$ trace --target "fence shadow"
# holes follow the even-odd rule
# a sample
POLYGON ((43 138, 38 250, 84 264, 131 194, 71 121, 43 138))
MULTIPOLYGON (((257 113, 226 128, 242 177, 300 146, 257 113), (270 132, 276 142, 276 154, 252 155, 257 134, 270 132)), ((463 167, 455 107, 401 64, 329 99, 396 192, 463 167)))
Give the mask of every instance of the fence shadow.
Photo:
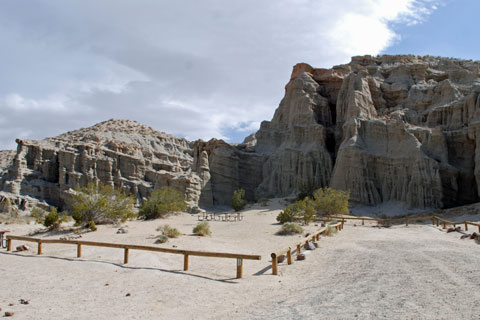
POLYGON ((67 261, 87 263, 97 263, 117 266, 123 269, 137 270, 158 271, 173 274, 184 275, 197 278, 218 282, 232 284, 237 284, 239 283, 238 279, 234 278, 216 279, 209 277, 196 274, 188 273, 184 271, 180 270, 170 270, 161 268, 149 267, 142 267, 130 266, 119 263, 105 261, 93 259, 77 258, 61 257, 45 255, 34 255, 28 254, 28 255, 12 252, 8 252, 0 251, 0 255, 13 255, 24 258, 32 258, 36 259, 40 258, 47 259, 53 259, 67 261))

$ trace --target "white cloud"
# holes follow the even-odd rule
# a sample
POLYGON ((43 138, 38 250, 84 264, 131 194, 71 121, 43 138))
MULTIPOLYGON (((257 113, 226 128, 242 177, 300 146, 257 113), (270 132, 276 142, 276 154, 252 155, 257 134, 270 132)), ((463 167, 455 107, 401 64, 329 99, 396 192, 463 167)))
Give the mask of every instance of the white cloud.
POLYGON ((0 138, 0 149, 14 147, 14 138, 21 136, 38 139, 99 122, 111 118, 126 118, 139 121, 160 130, 194 139, 229 138, 233 133, 246 135, 257 128, 262 120, 270 119, 283 94, 283 87, 289 79, 292 66, 301 61, 320 68, 349 61, 350 55, 377 54, 399 38, 391 28, 392 23, 414 24, 424 21, 439 2, 430 0, 338 0, 314 1, 310 0, 242 1, 204 0, 157 1, 153 0, 129 1, 125 0, 79 1, 32 0, 28 2, 8 1, 0 3, 0 38, 4 49, 0 53, 0 59, 5 67, 0 76, 0 110, 5 120, 0 138))

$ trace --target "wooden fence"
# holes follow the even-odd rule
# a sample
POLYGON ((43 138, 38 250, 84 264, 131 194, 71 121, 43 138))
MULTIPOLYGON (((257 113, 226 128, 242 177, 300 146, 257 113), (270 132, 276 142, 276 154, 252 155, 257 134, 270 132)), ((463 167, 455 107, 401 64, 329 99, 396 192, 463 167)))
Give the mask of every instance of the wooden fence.
POLYGON ((316 232, 286 248, 280 250, 271 254, 272 262, 272 275, 278 275, 278 258, 286 253, 287 257, 287 264, 289 265, 293 264, 292 257, 292 248, 296 248, 297 255, 301 254, 301 248, 302 244, 308 245, 309 241, 318 241, 321 234, 326 232, 329 227, 334 228, 338 231, 343 229, 343 222, 338 222, 338 223, 324 227, 316 232))
POLYGON ((100 242, 77 240, 46 239, 9 235, 7 238, 7 250, 11 252, 13 240, 17 240, 31 242, 36 242, 38 245, 37 255, 42 254, 42 245, 47 243, 66 244, 77 245, 77 256, 79 259, 82 255, 82 246, 93 246, 115 248, 119 248, 124 249, 124 264, 127 264, 129 260, 129 250, 139 250, 177 254, 182 254, 184 257, 184 270, 187 271, 189 266, 189 256, 196 256, 222 258, 229 258, 236 259, 236 278, 242 278, 243 266, 243 260, 261 260, 261 255, 238 254, 234 253, 212 252, 199 251, 175 249, 131 244, 120 244, 100 242))
POLYGON ((469 221, 458 222, 450 221, 441 218, 437 216, 412 217, 400 218, 381 219, 365 217, 355 217, 333 216, 327 216, 323 219, 319 219, 320 221, 341 220, 343 223, 347 220, 361 220, 363 226, 365 221, 374 221, 383 223, 404 222, 407 227, 409 224, 409 222, 416 221, 432 220, 432 224, 437 226, 441 223, 444 230, 448 225, 452 225, 455 227, 458 225, 464 225, 466 231, 468 231, 468 225, 476 226, 478 227, 478 231, 480 234, 480 223, 476 223, 469 221))

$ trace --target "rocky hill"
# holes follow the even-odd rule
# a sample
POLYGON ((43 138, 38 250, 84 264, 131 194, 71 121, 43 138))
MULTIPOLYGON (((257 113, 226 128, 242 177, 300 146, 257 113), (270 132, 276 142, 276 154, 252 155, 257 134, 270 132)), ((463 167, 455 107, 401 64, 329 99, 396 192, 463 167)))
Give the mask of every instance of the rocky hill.
POLYGON ((230 203, 233 190, 243 187, 250 200, 262 197, 294 195, 302 189, 329 186, 350 191, 352 200, 360 204, 374 205, 390 201, 404 202, 410 208, 446 208, 478 202, 480 174, 480 64, 476 62, 442 58, 407 56, 354 57, 350 63, 327 69, 318 69, 303 63, 295 66, 290 80, 285 88, 285 95, 271 121, 264 121, 257 132, 238 145, 230 145, 220 140, 189 142, 130 121, 114 120, 40 141, 17 140, 18 147, 14 160, 2 172, 1 189, 10 195, 36 197, 60 206, 68 195, 69 189, 90 182, 102 181, 123 188, 136 195, 139 202, 158 186, 169 185, 185 192, 191 207, 230 203))

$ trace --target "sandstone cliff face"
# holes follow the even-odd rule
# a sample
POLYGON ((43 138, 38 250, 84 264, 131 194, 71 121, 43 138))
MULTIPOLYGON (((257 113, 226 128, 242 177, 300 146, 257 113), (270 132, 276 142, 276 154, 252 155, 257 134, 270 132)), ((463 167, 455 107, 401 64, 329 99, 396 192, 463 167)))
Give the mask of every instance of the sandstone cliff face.
POLYGON ((263 172, 264 179, 256 191, 263 194, 287 195, 295 191, 310 179, 316 187, 329 186, 350 191, 352 200, 360 203, 373 205, 392 200, 405 202, 409 207, 445 207, 461 205, 478 201, 479 162, 480 152, 477 136, 480 84, 478 63, 457 60, 406 56, 392 56, 372 57, 353 57, 351 63, 328 70, 316 69, 304 64, 295 66, 283 100, 271 122, 264 122, 256 135, 258 140, 256 152, 268 155, 263 172))
POLYGON ((201 180, 191 169, 193 160, 190 142, 152 129, 132 121, 124 120, 110 120, 88 128, 66 133, 56 137, 38 141, 26 140, 17 140, 18 148, 12 164, 2 182, 2 188, 5 193, 16 195, 25 195, 38 199, 43 199, 53 205, 62 206, 68 198, 72 189, 92 182, 96 183, 100 182, 118 187, 133 195, 140 201, 148 196, 152 190, 165 186, 170 186, 184 192, 191 206, 196 206, 199 200, 201 180))
POLYGON ((61 205, 68 197, 71 188, 99 181, 120 187, 134 194, 140 202, 155 188, 168 185, 184 191, 191 207, 230 204, 234 189, 244 188, 249 201, 268 196, 289 196, 297 194, 301 189, 329 186, 350 191, 353 202, 372 205, 389 201, 402 202, 412 208, 445 208, 473 203, 479 201, 480 165, 480 63, 441 58, 406 56, 353 57, 350 63, 327 69, 317 69, 303 63, 295 66, 290 80, 285 88, 285 95, 271 121, 264 121, 257 132, 238 145, 231 145, 219 140, 189 142, 130 121, 115 120, 41 141, 18 140, 18 148, 13 159, 11 153, 0 155, 0 185, 5 194, 44 199, 53 204, 61 205))

